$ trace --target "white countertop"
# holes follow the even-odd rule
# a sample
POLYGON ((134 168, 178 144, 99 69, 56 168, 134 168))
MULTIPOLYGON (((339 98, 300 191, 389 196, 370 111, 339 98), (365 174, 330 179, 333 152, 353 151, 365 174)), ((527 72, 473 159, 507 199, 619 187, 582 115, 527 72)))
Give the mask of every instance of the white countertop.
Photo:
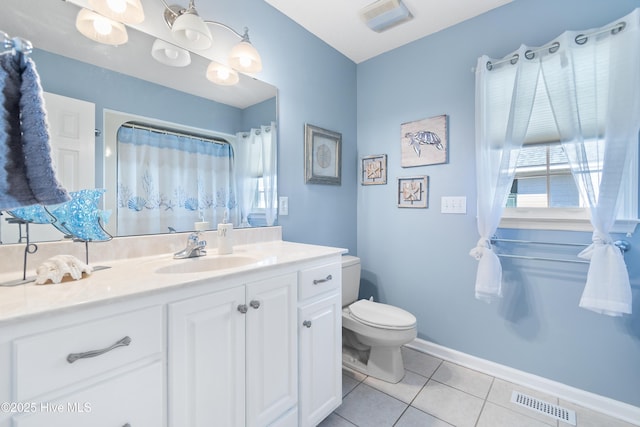
MULTIPOLYGON (((0 322, 13 321, 21 318, 113 299, 153 292, 217 278, 225 278, 328 256, 346 253, 345 249, 288 242, 279 240, 273 241, 235 246, 233 254, 227 255, 217 255, 216 249, 209 249, 206 256, 175 261, 172 254, 167 254, 97 263, 111 268, 96 271, 84 279, 56 284, 37 285, 33 282, 11 287, 0 287, 0 322), (181 268, 176 266, 187 265, 201 266, 198 262, 209 262, 213 258, 226 258, 240 257, 251 258, 250 263, 242 266, 198 272, 162 273, 162 268, 181 268)), ((0 283, 16 279, 16 274, 0 274, 0 283)))

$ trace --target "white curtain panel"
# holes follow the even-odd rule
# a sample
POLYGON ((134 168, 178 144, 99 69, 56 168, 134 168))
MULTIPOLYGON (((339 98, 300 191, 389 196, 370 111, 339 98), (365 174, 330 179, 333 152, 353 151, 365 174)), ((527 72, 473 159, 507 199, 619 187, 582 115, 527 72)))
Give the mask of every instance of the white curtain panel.
POLYGON ((196 138, 186 137, 146 130, 121 127, 118 133, 118 234, 143 234, 156 233, 160 230, 193 231, 197 222, 202 220, 210 222, 213 227, 226 216, 231 222, 235 216, 236 200, 233 178, 231 145, 224 143, 215 143, 196 138))
MULTIPOLYGON (((490 65, 494 60, 484 56, 479 58, 476 70, 476 163, 478 206, 477 225, 480 238, 470 253, 478 262, 475 289, 476 298, 486 301, 490 301, 501 296, 502 267, 499 259, 493 250, 491 240, 499 224, 514 176, 518 156, 524 140, 532 110, 538 74, 538 67, 528 61, 519 60, 507 66, 494 67, 490 65)), ((509 57, 523 58, 526 50, 524 46, 509 57)))
POLYGON ((556 53, 542 56, 540 61, 542 73, 558 129, 575 181, 590 209, 594 231, 591 245, 578 255, 590 261, 586 284, 579 306, 604 314, 615 315, 631 313, 632 298, 629 278, 622 252, 615 245, 609 233, 616 219, 618 197, 626 165, 638 143, 640 113, 640 8, 630 14, 600 29, 583 32, 566 32, 555 40, 561 46, 556 53), (612 32, 608 29, 624 21, 624 29, 612 32), (579 35, 596 33, 584 41, 579 35))
POLYGON ((262 126, 263 162, 263 175, 265 195, 265 213, 267 225, 273 226, 277 218, 277 209, 278 205, 277 196, 277 131, 275 122, 271 122, 270 126, 262 126))
POLYGON ((498 225, 514 175, 515 162, 527 130, 531 110, 538 85, 542 85, 549 100, 559 134, 577 185, 590 208, 594 231, 592 244, 578 256, 591 260, 587 280, 580 306, 603 314, 618 315, 631 312, 631 292, 628 274, 622 253, 614 244, 609 233, 614 222, 621 184, 627 164, 638 143, 640 116, 640 8, 630 14, 602 28, 578 32, 567 32, 545 45, 551 49, 522 46, 517 52, 499 60, 492 60, 484 56, 479 58, 476 74, 476 138, 478 205, 478 230, 481 238, 471 253, 479 262, 476 283, 476 297, 487 300, 501 295, 501 264, 491 247, 490 239, 498 225), (622 21, 625 28, 618 29, 622 21))
POLYGON ((263 179, 265 203, 264 212, 267 225, 274 225, 277 215, 277 134, 274 122, 269 125, 253 129, 247 132, 238 132, 234 145, 236 164, 236 179, 239 196, 238 200, 242 227, 249 227, 248 219, 249 215, 260 211, 255 205, 256 195, 258 191, 259 178, 263 179))

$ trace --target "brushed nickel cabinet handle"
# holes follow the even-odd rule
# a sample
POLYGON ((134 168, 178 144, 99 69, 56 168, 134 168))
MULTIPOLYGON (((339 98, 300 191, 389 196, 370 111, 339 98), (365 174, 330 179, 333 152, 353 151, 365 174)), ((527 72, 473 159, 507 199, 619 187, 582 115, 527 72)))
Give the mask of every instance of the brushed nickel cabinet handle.
POLYGON ((258 309, 260 306, 260 301, 256 300, 252 300, 251 302, 250 300, 250 306, 255 309, 258 309))
POLYGON ((317 279, 313 280, 313 283, 314 285, 324 283, 333 279, 331 274, 327 276, 323 279, 317 279))
POLYGON ((67 356, 68 363, 73 363, 78 360, 81 359, 96 357, 111 351, 116 348, 124 346, 129 346, 132 341, 130 337, 126 336, 112 345, 106 348, 98 350, 94 350, 80 353, 72 353, 67 356))
POLYGON ((245 304, 239 304, 237 308, 238 311, 243 314, 247 313, 248 309, 247 305, 245 304))
POLYGON ((309 320, 305 320, 304 322, 303 320, 303 326, 308 327, 306 328, 310 328, 312 324, 313 323, 309 320))

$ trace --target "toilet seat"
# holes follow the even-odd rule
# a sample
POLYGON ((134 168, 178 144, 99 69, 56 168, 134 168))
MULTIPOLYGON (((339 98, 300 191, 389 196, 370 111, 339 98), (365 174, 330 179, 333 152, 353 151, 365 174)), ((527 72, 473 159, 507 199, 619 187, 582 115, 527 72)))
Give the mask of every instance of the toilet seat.
POLYGON ((400 308, 393 306, 363 299, 353 303, 348 307, 351 315, 360 322, 367 325, 379 328, 399 330, 413 329, 416 325, 416 318, 410 313, 400 308))

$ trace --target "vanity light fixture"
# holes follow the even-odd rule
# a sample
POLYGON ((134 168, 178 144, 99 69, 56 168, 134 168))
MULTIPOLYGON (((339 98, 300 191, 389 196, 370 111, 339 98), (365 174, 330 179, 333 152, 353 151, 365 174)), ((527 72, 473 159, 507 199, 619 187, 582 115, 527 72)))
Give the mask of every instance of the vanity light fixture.
POLYGON ((125 24, 137 24, 144 21, 144 13, 141 2, 140 0, 89 0, 89 6, 98 13, 106 17, 125 24))
POLYGON ((120 22, 115 21, 88 9, 82 8, 79 12, 76 18, 76 27, 78 31, 86 37, 100 43, 112 45, 120 45, 128 42, 128 35, 125 26, 120 22))
POLYGON ((177 67, 183 67, 188 66, 191 62, 191 57, 189 51, 186 50, 160 39, 156 39, 152 46, 152 55, 157 61, 166 65, 177 67))
POLYGON ((165 6, 164 19, 171 30, 173 37, 179 42, 188 48, 200 50, 206 49, 210 47, 212 43, 212 36, 210 31, 204 21, 198 14, 195 8, 194 0, 190 0, 186 9, 178 5, 173 5, 169 6, 164 0, 162 0, 165 6))
POLYGON ((178 5, 168 5, 165 0, 161 0, 165 6, 164 17, 165 22, 171 30, 174 38, 182 45, 188 48, 199 49, 208 49, 212 43, 212 35, 207 25, 220 26, 236 35, 241 41, 231 49, 228 59, 228 65, 238 71, 248 73, 255 73, 262 70, 262 62, 259 54, 250 41, 247 27, 242 35, 229 26, 220 22, 208 20, 204 20, 197 14, 193 0, 189 0, 189 5, 186 9, 178 5))
POLYGON ((229 86, 237 84, 239 81, 239 76, 237 72, 233 69, 229 67, 219 63, 214 62, 210 62, 207 68, 206 75, 207 79, 219 85, 229 86))

